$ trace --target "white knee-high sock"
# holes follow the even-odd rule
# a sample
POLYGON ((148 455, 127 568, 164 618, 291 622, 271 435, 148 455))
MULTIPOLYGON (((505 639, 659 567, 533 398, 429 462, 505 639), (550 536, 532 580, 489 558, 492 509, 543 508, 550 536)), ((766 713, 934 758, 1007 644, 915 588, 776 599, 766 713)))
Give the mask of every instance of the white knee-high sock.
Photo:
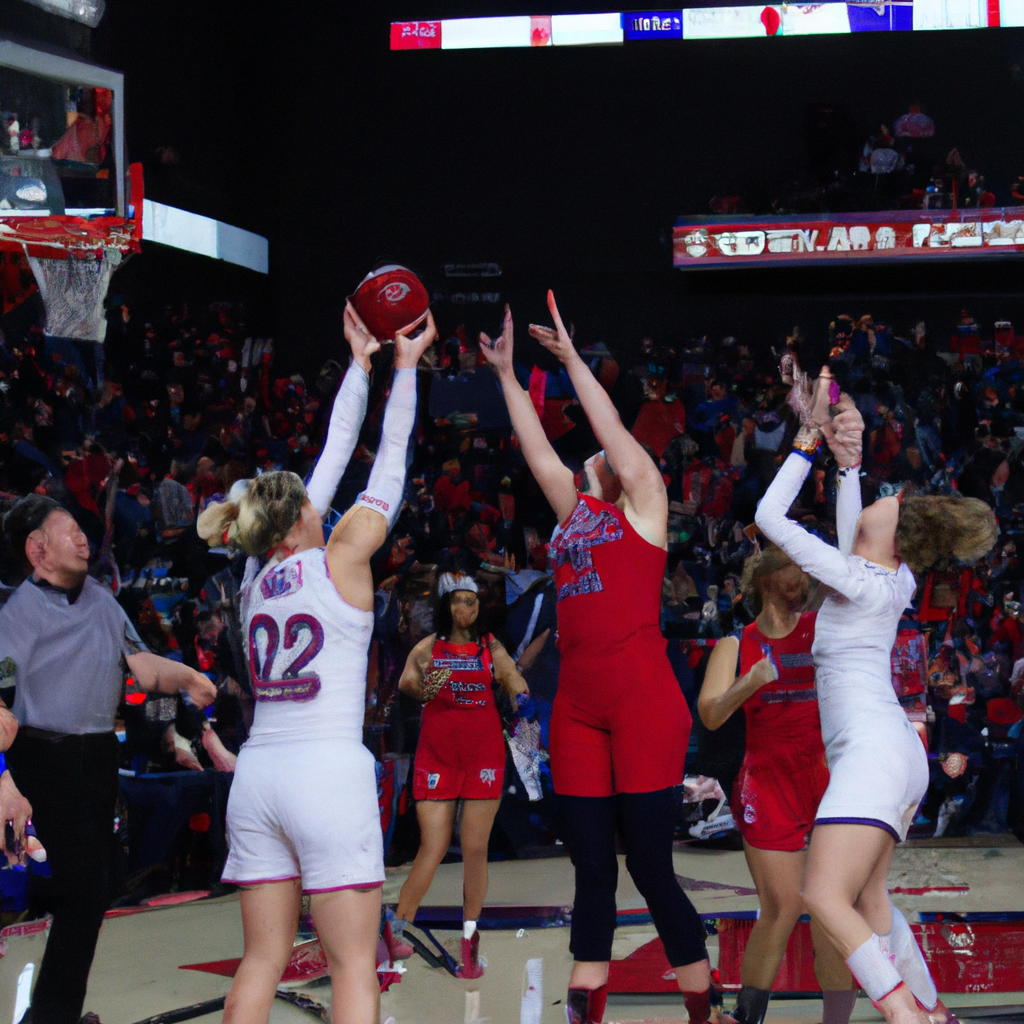
POLYGON ((350 366, 336 396, 323 449, 307 484, 307 496, 322 518, 327 515, 341 479, 355 449, 366 410, 370 382, 366 371, 354 362, 350 366))
POLYGON ((895 967, 917 1000, 928 1010, 932 1010, 936 1007, 938 1000, 937 992, 927 964, 905 917, 890 901, 892 916, 891 930, 883 939, 883 944, 887 941, 890 955, 894 958, 895 967))
POLYGON ((417 391, 416 369, 408 368, 395 371, 383 422, 381 439, 366 489, 359 495, 357 502, 360 507, 368 507, 384 516, 390 530, 402 507, 406 472, 406 459, 410 435, 415 423, 417 391))
POLYGON ((859 985, 873 1001, 878 1002, 897 988, 903 981, 892 960, 883 950, 881 937, 874 933, 870 938, 859 947, 846 959, 846 963, 859 985))

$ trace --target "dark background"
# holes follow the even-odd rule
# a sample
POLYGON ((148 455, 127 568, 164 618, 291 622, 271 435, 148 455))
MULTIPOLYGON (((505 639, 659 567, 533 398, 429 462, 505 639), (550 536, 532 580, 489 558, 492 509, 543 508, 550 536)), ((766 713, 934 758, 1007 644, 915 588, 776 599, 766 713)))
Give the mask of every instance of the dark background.
MULTIPOLYGON (((255 318, 301 365, 311 367, 337 348, 343 298, 379 259, 396 259, 417 269, 432 289, 442 289, 444 262, 494 260, 504 269, 500 287, 520 322, 545 317, 544 291, 551 286, 586 341, 602 340, 618 350, 635 346, 647 331, 666 341, 732 333, 751 345, 771 344, 798 322, 814 334, 838 313, 869 313, 904 329, 921 317, 941 336, 966 305, 984 326, 1004 317, 1024 326, 1018 262, 992 259, 881 267, 763 268, 679 272, 671 269, 671 226, 677 214, 705 212, 711 195, 740 189, 754 206, 807 167, 806 108, 822 102, 842 109, 839 152, 854 162, 866 136, 919 98, 936 122, 938 148, 959 147, 967 165, 983 173, 1002 204, 1024 163, 1024 30, 902 33, 530 50, 388 52, 390 20, 536 12, 535 4, 425 3, 266 5, 185 0, 108 0, 106 17, 94 33, 14 0, 0 0, 0 28, 59 43, 126 73, 128 158, 144 162, 148 196, 253 230, 270 238, 271 278, 151 246, 116 275, 111 292, 138 301, 174 290, 197 298, 247 298, 255 318), (173 147, 177 162, 163 163, 157 147, 173 147)), ((470 316, 470 327, 498 325, 496 308, 470 316)), ((442 329, 456 327, 456 311, 440 305, 442 329)), ((593 10, 592 2, 560 4, 560 12, 593 10)))

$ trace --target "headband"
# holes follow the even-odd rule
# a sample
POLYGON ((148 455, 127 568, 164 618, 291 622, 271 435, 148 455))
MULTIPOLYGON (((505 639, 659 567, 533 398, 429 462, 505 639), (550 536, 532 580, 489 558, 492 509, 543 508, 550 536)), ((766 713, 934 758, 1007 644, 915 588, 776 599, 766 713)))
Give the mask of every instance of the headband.
POLYGON ((442 597, 456 590, 466 590, 475 593, 480 592, 477 583, 471 576, 461 573, 444 573, 439 577, 438 586, 438 595, 442 597))

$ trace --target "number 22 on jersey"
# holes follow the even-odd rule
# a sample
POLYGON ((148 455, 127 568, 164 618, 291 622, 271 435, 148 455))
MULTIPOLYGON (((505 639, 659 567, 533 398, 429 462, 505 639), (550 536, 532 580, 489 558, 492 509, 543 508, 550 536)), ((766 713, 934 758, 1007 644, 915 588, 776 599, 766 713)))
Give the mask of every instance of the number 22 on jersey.
POLYGON ((291 615, 284 624, 284 651, 289 651, 296 647, 302 635, 307 635, 306 644, 295 655, 281 674, 277 676, 273 675, 274 666, 281 640, 279 625, 276 619, 260 612, 251 619, 248 636, 250 669, 255 689, 255 699, 259 701, 305 701, 313 699, 320 690, 320 680, 316 672, 304 672, 305 667, 322 651, 324 643, 324 630, 319 621, 311 615, 302 613, 291 615), (261 660, 259 638, 261 631, 265 637, 265 652, 261 660))

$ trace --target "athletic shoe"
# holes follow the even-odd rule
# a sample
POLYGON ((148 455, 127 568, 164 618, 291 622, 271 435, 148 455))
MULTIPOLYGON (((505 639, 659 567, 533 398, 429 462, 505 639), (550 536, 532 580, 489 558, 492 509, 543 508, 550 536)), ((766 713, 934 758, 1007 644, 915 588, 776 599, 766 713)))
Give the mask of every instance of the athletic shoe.
POLYGON ((604 1012, 607 1000, 607 984, 595 990, 569 988, 566 1004, 566 1016, 567 1024, 602 1024, 604 1012))
POLYGON ((939 999, 934 1009, 929 1010, 920 1003, 915 996, 915 1001, 920 1009, 927 1014, 932 1024, 960 1024, 958 1019, 939 999))
POLYGON ((462 964, 457 969, 458 978, 466 979, 476 979, 483 976, 486 964, 479 956, 479 932, 474 932, 471 939, 462 938, 461 943, 462 964))
POLYGON ((383 937, 391 962, 393 963, 399 960, 405 960, 411 958, 414 953, 414 949, 412 945, 401 938, 393 935, 390 921, 386 921, 384 926, 383 937))

